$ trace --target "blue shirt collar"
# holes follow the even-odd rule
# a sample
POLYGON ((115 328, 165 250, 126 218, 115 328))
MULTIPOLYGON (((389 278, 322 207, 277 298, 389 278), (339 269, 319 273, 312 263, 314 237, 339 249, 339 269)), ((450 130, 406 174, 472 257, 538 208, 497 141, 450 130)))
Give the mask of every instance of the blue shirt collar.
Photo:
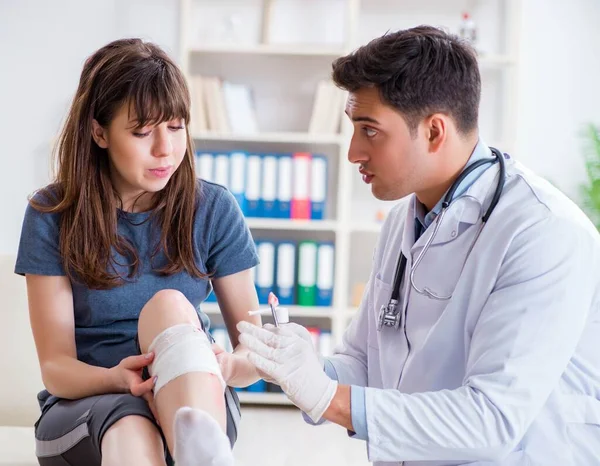
MULTIPOLYGON (((417 199, 415 199, 415 210, 416 228, 421 230, 421 232, 425 231, 433 222, 441 210, 444 196, 438 202, 430 212, 427 212, 426 207, 417 199)), ((491 150, 480 137, 465 167, 467 167, 476 161, 492 157, 491 150)), ((479 177, 490 165, 484 164, 473 171, 465 178, 456 191, 454 197, 458 197, 464 193, 479 177)), ((416 235, 417 238, 421 235, 416 235)))

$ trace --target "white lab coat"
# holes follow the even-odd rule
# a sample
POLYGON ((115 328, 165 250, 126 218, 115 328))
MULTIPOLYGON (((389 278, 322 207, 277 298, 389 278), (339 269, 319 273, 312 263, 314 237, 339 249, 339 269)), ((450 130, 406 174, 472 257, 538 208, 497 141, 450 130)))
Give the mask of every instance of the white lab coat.
POLYGON ((600 294, 600 235, 576 205, 545 181, 509 158, 505 188, 497 206, 474 247, 463 270, 463 262, 496 186, 499 170, 497 164, 486 170, 461 198, 452 203, 431 246, 417 269, 415 280, 418 287, 428 286, 439 295, 453 294, 451 301, 436 301, 416 293, 408 284, 408 270, 434 229, 430 226, 414 245, 414 197, 395 207, 384 225, 374 257, 372 273, 358 313, 344 335, 343 343, 331 360, 341 384, 365 385, 369 459, 379 466, 403 464, 407 466, 490 465, 581 466, 600 465, 600 319, 598 309, 600 294), (400 302, 408 296, 405 325, 400 329, 386 328, 376 331, 380 307, 388 303, 400 247, 408 259, 400 302))

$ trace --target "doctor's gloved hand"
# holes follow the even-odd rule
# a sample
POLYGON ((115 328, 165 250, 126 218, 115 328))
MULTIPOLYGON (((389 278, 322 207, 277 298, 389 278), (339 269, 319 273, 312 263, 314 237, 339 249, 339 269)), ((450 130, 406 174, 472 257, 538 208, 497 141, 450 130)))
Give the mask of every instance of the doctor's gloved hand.
MULTIPOLYGON (((306 341, 313 349, 317 355, 322 368, 324 364, 322 356, 316 352, 314 348, 313 339, 309 331, 305 327, 292 322, 285 324, 285 329, 294 333, 306 341)), ((278 384, 278 382, 272 379, 269 375, 257 368, 257 370, 262 379, 263 379, 267 382, 278 384)), ((269 331, 277 333, 277 328, 272 324, 268 323, 263 325, 263 329, 269 330, 269 331)))
POLYGON ((267 379, 277 383, 292 402, 309 416, 315 422, 319 421, 329 406, 335 394, 337 387, 337 382, 329 378, 323 370, 323 362, 313 347, 312 340, 308 331, 299 325, 290 323, 278 328, 273 327, 261 328, 246 322, 240 322, 237 327, 240 332, 240 340, 249 351, 248 357, 251 363, 255 365, 258 371, 266 375, 267 379))

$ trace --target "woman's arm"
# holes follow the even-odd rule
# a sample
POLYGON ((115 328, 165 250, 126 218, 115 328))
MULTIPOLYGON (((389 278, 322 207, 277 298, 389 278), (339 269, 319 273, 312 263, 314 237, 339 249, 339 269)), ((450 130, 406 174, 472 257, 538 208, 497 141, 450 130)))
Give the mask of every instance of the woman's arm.
MULTIPOLYGON (((43 381, 46 388, 53 395, 68 399, 76 399, 103 393, 126 392, 130 390, 123 370, 117 370, 121 365, 110 369, 93 366, 77 360, 74 332, 74 314, 72 289, 69 279, 65 276, 47 276, 26 274, 30 320, 37 351, 43 381)), ((133 358, 126 358, 123 362, 134 363, 133 358)), ((150 363, 150 359, 142 364, 150 363)))
POLYGON ((248 269, 240 272, 215 279, 212 282, 222 315, 230 337, 233 348, 237 350, 239 333, 236 327, 237 323, 244 320, 256 325, 261 326, 261 319, 259 315, 253 316, 249 316, 247 312, 259 309, 258 298, 256 292, 252 276, 252 269, 248 269))
POLYGON ((257 381, 260 377, 253 366, 247 361, 247 350, 238 342, 239 332, 236 327, 238 322, 247 321, 258 326, 262 325, 260 315, 249 316, 248 312, 259 308, 258 299, 252 276, 252 270, 248 269, 240 272, 215 279, 212 282, 219 305, 234 351, 235 359, 224 361, 218 356, 225 381, 231 386, 242 387, 247 386, 257 381))

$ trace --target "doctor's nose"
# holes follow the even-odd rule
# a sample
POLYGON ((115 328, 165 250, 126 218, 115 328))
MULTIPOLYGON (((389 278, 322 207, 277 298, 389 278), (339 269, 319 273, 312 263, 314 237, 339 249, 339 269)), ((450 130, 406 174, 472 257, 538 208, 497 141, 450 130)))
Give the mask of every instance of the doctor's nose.
POLYGON ((347 159, 350 163, 355 164, 362 164, 368 161, 369 157, 358 146, 354 141, 351 141, 348 151, 347 159))

